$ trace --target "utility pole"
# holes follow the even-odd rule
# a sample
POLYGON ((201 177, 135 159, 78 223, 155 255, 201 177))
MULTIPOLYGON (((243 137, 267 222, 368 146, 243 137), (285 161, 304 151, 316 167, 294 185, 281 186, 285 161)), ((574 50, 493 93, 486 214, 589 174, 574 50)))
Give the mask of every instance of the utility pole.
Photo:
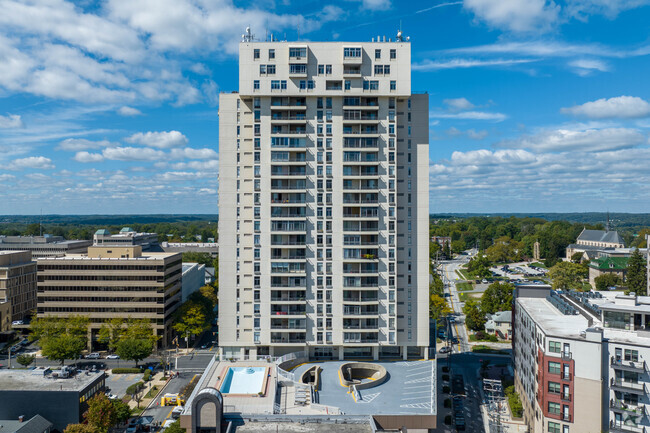
POLYGON ((503 392, 502 383, 500 380, 490 379, 483 379, 483 387, 485 402, 487 405, 487 409, 489 420, 489 433, 504 433, 504 427, 501 422, 501 413, 504 406, 505 396, 503 392))

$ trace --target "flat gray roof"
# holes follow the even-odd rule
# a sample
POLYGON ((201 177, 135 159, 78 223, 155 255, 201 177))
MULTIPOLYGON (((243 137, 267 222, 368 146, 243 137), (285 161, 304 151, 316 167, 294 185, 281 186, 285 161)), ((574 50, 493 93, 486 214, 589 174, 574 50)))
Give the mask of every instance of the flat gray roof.
MULTIPOLYGON (((581 337, 580 333, 590 327, 586 318, 581 315, 564 315, 545 298, 523 298, 517 298, 517 301, 531 317, 544 331, 548 335, 552 335, 570 338, 577 338, 581 337)), ((600 322, 594 324, 591 326, 600 326, 600 322)))
POLYGON ((0 370, 0 391, 81 391, 100 377, 105 376, 103 372, 84 374, 86 373, 79 373, 70 378, 53 378, 51 374, 47 376, 43 375, 43 369, 29 370, 3 370, 0 370))
POLYGON ((234 426, 233 433, 267 433, 271 432, 294 433, 372 433, 372 429, 369 422, 364 424, 358 423, 351 424, 329 423, 315 423, 311 422, 307 423, 284 421, 275 422, 267 420, 261 421, 247 421, 242 425, 234 426))

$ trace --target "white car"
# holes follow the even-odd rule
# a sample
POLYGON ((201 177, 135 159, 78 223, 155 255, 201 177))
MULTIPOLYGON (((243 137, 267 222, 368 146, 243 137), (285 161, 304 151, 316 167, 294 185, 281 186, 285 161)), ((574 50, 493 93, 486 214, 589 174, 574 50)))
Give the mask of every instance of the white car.
POLYGON ((17 320, 12 322, 12 326, 19 325, 24 325, 24 321, 20 320, 17 320))
POLYGON ((118 396, 114 394, 107 393, 106 396, 111 400, 119 399, 118 398, 118 396))
POLYGON ((119 355, 115 354, 111 354, 106 356, 106 359, 120 359, 119 355))
POLYGON ((90 353, 84 357, 86 358, 84 359, 100 359, 100 354, 98 353, 90 353))

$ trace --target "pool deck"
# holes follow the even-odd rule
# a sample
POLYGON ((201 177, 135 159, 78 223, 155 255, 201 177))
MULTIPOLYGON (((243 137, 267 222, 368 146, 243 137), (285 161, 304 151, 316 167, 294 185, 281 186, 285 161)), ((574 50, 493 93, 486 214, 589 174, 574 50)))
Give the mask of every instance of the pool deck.
MULTIPOLYGON (((429 415, 436 414, 437 401, 436 397, 436 369, 435 360, 430 361, 397 361, 393 362, 369 361, 386 367, 389 377, 387 381, 375 387, 360 391, 361 401, 356 401, 352 395, 348 393, 348 388, 342 385, 338 374, 340 365, 352 361, 338 361, 312 362, 298 366, 293 371, 296 378, 313 365, 318 365, 322 367, 321 378, 321 388, 318 393, 320 404, 339 408, 344 414, 353 415, 371 415, 375 414, 406 415, 429 415)), ((299 413, 306 414, 315 413, 307 407, 303 409, 299 408, 286 407, 287 413, 295 413, 294 409, 301 409, 299 413)), ((292 396, 287 396, 287 402, 293 402, 292 396)))
POLYGON ((225 373, 229 367, 272 367, 267 370, 268 372, 265 395, 261 397, 257 395, 245 394, 241 395, 235 394, 223 394, 224 402, 224 412, 237 412, 245 414, 273 414, 273 410, 275 397, 276 371, 274 364, 263 361, 230 362, 226 361, 220 361, 211 372, 212 376, 208 380, 206 385, 214 388, 219 389, 225 373))

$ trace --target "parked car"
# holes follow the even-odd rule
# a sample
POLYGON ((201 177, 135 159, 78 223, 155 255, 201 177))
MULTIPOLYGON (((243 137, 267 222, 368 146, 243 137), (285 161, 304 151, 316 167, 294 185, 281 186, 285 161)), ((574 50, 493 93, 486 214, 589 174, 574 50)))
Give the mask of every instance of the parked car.
POLYGON ((90 353, 85 356, 85 359, 100 359, 100 354, 95 352, 91 353, 90 353))
POLYGON ((439 353, 443 354, 448 353, 450 353, 452 350, 452 348, 448 346, 442 346, 444 347, 440 348, 439 353))
POLYGON ((24 321, 22 320, 17 320, 12 322, 12 326, 19 325, 24 325, 24 321))
POLYGON ((106 393, 106 396, 111 400, 119 399, 118 398, 118 396, 114 394, 106 393))
POLYGON ((120 356, 116 354, 111 354, 106 356, 106 359, 120 359, 120 356))

